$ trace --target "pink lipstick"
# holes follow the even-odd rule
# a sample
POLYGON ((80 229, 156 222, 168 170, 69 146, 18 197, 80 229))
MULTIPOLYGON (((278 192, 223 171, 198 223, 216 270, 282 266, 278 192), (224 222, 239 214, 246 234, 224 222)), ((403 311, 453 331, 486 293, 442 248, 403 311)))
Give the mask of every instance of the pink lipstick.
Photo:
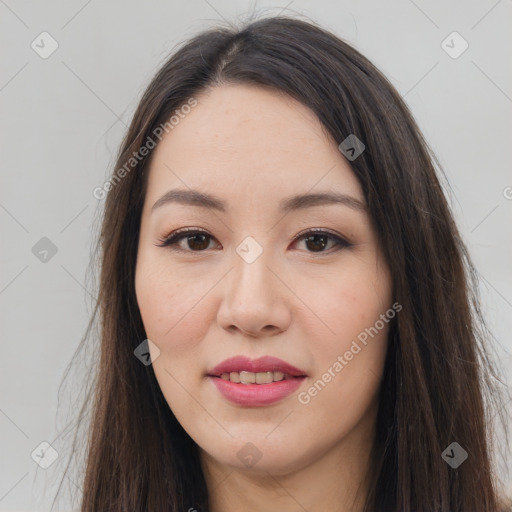
POLYGON ((238 405, 249 406, 263 406, 272 404, 285 398, 298 389, 307 376, 306 372, 278 358, 266 356, 253 360, 244 356, 238 356, 227 359, 207 372, 208 379, 215 385, 217 390, 229 401, 238 405))

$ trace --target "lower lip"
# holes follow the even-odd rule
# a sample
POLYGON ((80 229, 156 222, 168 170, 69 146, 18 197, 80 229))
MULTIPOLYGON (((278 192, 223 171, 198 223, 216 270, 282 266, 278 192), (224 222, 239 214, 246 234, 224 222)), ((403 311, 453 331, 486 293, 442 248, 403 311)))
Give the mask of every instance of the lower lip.
POLYGON ((251 406, 265 406, 279 401, 285 398, 298 389, 306 377, 297 377, 267 384, 249 384, 235 383, 218 377, 208 376, 209 380, 211 380, 218 390, 227 400, 238 405, 251 406))

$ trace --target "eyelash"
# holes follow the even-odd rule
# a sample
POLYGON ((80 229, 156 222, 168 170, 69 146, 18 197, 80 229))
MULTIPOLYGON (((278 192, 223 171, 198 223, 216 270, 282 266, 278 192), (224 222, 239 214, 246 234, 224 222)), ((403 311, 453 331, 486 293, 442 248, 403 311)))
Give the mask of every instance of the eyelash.
MULTIPOLYGON (((196 251, 185 249, 180 249, 177 245, 181 240, 194 235, 205 235, 211 239, 215 240, 215 238, 205 231, 192 228, 185 228, 176 231, 165 237, 159 239, 160 244, 154 244, 159 247, 166 247, 176 251, 190 253, 201 253, 207 250, 196 251)), ((314 255, 330 254, 339 250, 350 247, 353 245, 340 236, 326 230, 318 229, 316 230, 309 230, 298 234, 293 240, 293 242, 299 241, 305 239, 309 236, 314 235, 323 235, 333 240, 334 240, 336 249, 328 251, 307 251, 314 255)))

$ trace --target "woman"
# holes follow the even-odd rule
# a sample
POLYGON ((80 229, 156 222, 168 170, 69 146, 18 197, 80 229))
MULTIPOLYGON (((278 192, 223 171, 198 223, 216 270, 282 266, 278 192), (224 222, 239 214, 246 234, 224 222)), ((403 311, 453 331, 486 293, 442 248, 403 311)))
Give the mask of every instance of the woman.
POLYGON ((101 238, 101 278, 97 309, 101 314, 101 355, 95 384, 82 507, 82 512, 153 510, 229 512, 233 510, 326 510, 368 512, 495 512, 502 509, 491 459, 491 421, 484 399, 496 397, 478 304, 474 296, 474 272, 436 176, 435 160, 403 101, 383 75, 354 48, 321 28, 305 21, 276 17, 252 22, 239 30, 220 28, 204 32, 182 46, 157 73, 143 96, 122 145, 112 179, 94 193, 106 199, 101 238))

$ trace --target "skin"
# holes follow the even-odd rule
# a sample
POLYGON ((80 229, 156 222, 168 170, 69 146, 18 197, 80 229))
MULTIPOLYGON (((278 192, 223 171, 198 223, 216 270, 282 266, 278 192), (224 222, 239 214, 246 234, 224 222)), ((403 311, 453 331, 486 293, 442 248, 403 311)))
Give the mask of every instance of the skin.
POLYGON ((361 187, 350 166, 312 112, 303 105, 280 93, 246 85, 221 85, 196 96, 198 103, 163 139, 153 151, 142 218, 136 272, 136 294, 146 333, 161 353, 152 350, 154 372, 165 398, 177 419, 199 447, 213 512, 252 510, 361 511, 367 488, 366 470, 372 465, 368 455, 374 438, 378 391, 387 347, 388 323, 305 405, 297 397, 313 385, 348 349, 359 334, 378 320, 392 305, 392 282, 369 213, 341 204, 320 205, 284 214, 278 213, 279 200, 300 193, 335 191, 349 195, 365 204, 361 187), (239 406, 225 400, 206 375, 207 371, 230 356, 242 354, 254 359, 267 354, 283 359, 309 374, 297 392, 274 404, 262 407, 239 406), (174 188, 195 189, 218 196, 227 203, 227 212, 170 202, 152 211, 152 206, 165 193, 174 188), (303 230, 328 230, 348 240, 353 245, 340 248, 328 237, 326 247, 293 238, 303 230), (208 232, 211 238, 180 239, 181 252, 157 245, 174 230, 191 227, 208 232), (248 264, 235 250, 247 236, 252 236, 264 251, 254 262, 248 264), (261 458, 249 468, 236 454, 250 441, 261 454, 261 458))

